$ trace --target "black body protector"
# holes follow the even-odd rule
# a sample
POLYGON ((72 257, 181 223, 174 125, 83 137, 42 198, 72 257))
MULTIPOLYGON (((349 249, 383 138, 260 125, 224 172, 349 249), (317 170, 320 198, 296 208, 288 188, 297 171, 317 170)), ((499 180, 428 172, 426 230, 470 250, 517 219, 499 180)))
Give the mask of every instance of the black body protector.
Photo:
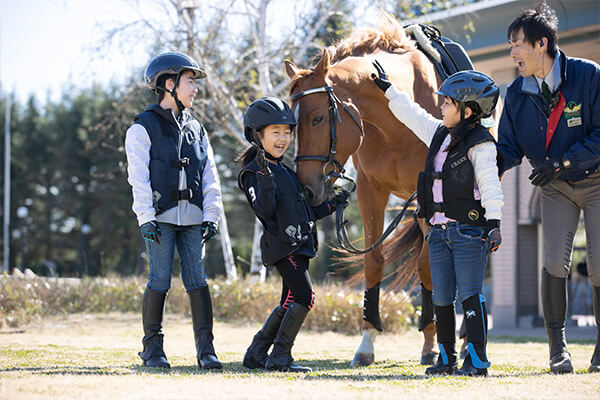
POLYGON ((484 209, 480 201, 474 198, 474 186, 475 180, 473 166, 468 157, 468 152, 470 148, 478 144, 489 141, 495 142, 490 132, 480 124, 476 124, 467 136, 449 151, 441 172, 434 172, 434 157, 438 153, 445 138, 450 133, 448 128, 442 126, 436 131, 429 149, 424 171, 419 174, 417 187, 420 210, 418 216, 429 221, 436 212, 444 212, 447 217, 456 220, 461 223, 476 226, 484 226, 486 222, 484 209), (442 179, 443 185, 443 203, 434 203, 432 188, 434 179, 442 179))

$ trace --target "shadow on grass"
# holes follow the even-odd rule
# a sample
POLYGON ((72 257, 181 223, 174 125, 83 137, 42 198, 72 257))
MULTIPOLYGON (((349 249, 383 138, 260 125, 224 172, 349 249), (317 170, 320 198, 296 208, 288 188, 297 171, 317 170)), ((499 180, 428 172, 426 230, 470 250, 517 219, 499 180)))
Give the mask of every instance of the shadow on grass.
MULTIPOLYGON (((538 337, 516 336, 496 336, 492 337, 488 336, 488 343, 513 343, 517 344, 536 343, 546 343, 548 342, 546 337, 538 337)), ((586 345, 595 344, 595 339, 572 339, 568 338, 568 343, 586 345)))
POLYGON ((115 370, 128 367, 118 367, 114 368, 100 367, 87 367, 83 366, 79 367, 51 366, 47 367, 17 367, 0 369, 0 372, 28 372, 33 374, 46 375, 99 375, 97 376, 106 375, 125 375, 122 371, 115 370))

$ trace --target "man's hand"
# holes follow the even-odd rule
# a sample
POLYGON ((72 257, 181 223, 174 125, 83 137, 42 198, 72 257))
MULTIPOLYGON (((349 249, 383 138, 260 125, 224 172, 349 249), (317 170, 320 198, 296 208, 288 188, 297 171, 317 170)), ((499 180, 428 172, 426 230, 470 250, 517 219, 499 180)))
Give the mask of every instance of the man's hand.
POLYGON ((329 203, 332 207, 337 208, 338 206, 342 206, 344 208, 348 206, 349 200, 348 200, 351 194, 350 192, 340 187, 336 187, 334 196, 329 202, 329 203))
POLYGON ((269 162, 266 158, 265 154, 265 150, 261 148, 257 148, 257 150, 256 161, 260 172, 261 172, 265 175, 270 175, 271 171, 269 167, 269 162))
POLYGON ((143 238, 148 241, 158 244, 160 244, 159 239, 160 234, 161 236, 161 231, 159 225, 157 221, 153 220, 154 221, 147 222, 141 225, 140 228, 143 238))
POLYGON ((391 84, 388 80, 388 78, 383 68, 377 60, 372 63, 377 71, 378 75, 377 75, 373 73, 372 72, 371 77, 377 86, 384 92, 386 92, 389 87, 391 86, 391 84))
POLYGON ((500 231, 500 220, 491 219, 486 222, 482 239, 487 242, 486 247, 488 253, 497 251, 500 246, 502 239, 500 231))
POLYGON ((564 170, 563 164, 559 161, 553 160, 547 160, 533 169, 529 177, 532 184, 538 186, 544 186, 550 183, 556 179, 561 175, 564 170))
POLYGON ((201 224, 202 238, 202 242, 205 242, 212 239, 216 236, 218 232, 218 228, 216 223, 215 222, 207 221, 203 221, 201 224))

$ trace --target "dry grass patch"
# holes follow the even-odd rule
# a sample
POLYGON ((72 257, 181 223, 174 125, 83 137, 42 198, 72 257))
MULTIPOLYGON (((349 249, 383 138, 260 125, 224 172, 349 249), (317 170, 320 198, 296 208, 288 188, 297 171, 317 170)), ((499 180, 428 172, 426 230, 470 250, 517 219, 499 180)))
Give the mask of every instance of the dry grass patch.
POLYGON ((506 339, 490 342, 489 354, 493 364, 488 378, 428 378, 423 375, 424 368, 419 364, 422 337, 414 328, 399 334, 382 334, 376 340, 376 364, 370 367, 352 370, 348 366, 359 340, 358 332, 352 335, 333 332, 301 331, 294 349, 295 359, 315 369, 311 375, 289 374, 247 370, 240 365, 243 354, 259 324, 247 323, 217 322, 215 328, 215 348, 225 367, 222 372, 203 372, 196 368, 192 329, 189 318, 177 315, 168 315, 165 324, 165 349, 173 368, 167 373, 141 367, 137 352, 141 350, 141 320, 138 314, 111 313, 94 315, 80 314, 44 319, 40 325, 29 327, 22 333, 0 334, 0 398, 17 399, 58 398, 64 399, 131 398, 242 398, 371 399, 383 396, 390 398, 456 398, 467 399, 500 398, 539 399, 543 398, 596 399, 600 390, 600 375, 585 374, 593 348, 592 341, 572 343, 569 348, 573 354, 576 373, 568 376, 555 376, 547 373, 547 348, 541 340, 506 339))

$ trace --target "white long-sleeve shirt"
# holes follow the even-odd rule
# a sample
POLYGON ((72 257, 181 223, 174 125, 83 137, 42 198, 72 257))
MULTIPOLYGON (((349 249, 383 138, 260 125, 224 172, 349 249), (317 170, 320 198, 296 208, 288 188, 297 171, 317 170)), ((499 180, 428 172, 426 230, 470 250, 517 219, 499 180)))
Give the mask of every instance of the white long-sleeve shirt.
MULTIPOLYGON (((128 164, 128 181, 132 188, 133 200, 132 210, 136 214, 139 226, 145 223, 154 220, 181 226, 197 225, 205 221, 218 223, 222 210, 222 205, 220 185, 214 159, 214 154, 206 135, 202 135, 202 146, 207 149, 207 162, 202 175, 203 210, 186 200, 180 200, 177 206, 165 211, 157 216, 153 205, 152 190, 150 182, 149 169, 151 140, 145 128, 139 124, 134 124, 126 131, 125 148, 128 164)), ((179 190, 187 189, 187 178, 183 167, 179 174, 179 190)))
MULTIPOLYGON (((503 195, 499 178, 496 160, 497 152, 496 145, 492 142, 483 142, 470 148, 467 154, 474 170, 476 189, 479 193, 482 206, 486 211, 485 216, 486 220, 495 219, 501 220, 501 209, 503 205, 503 195)), ((395 116, 429 147, 435 133, 444 122, 435 118, 418 104, 410 99, 408 95, 391 86, 384 94, 390 100, 388 106, 395 116)), ((447 147, 451 138, 449 134, 441 147, 441 151, 447 147)), ((435 179, 434 184, 441 185, 441 180, 435 179)), ((435 215, 432 219, 436 219, 435 215)))

